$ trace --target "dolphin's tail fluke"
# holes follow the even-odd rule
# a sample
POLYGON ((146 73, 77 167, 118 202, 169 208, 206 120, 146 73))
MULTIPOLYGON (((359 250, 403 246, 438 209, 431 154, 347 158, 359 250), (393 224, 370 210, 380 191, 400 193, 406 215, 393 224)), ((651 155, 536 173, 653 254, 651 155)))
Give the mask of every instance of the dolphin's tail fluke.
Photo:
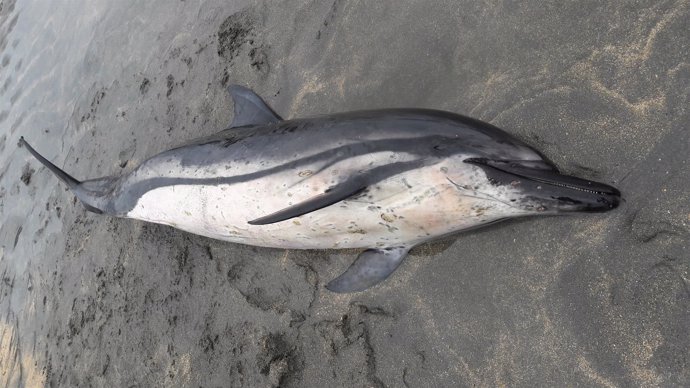
POLYGON ((71 189, 74 190, 82 183, 49 161, 36 151, 22 136, 19 140, 19 145, 24 147, 40 162, 51 171, 71 189))
POLYGON ((109 178, 104 178, 80 182, 70 175, 45 158, 40 154, 22 137, 20 137, 19 146, 23 146, 40 162, 58 177, 61 181, 65 183, 69 188, 83 204, 87 210, 99 214, 104 213, 105 202, 103 196, 112 186, 113 179, 109 178))

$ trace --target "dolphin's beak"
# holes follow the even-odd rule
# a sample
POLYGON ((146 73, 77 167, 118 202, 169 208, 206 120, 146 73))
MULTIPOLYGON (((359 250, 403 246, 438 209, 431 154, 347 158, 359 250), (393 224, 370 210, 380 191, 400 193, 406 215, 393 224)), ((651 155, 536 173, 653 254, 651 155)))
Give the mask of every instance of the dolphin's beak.
POLYGON ((498 185, 509 185, 521 191, 523 195, 522 205, 528 207, 534 207, 534 210, 552 213, 569 212, 601 212, 614 209, 619 205, 621 198, 621 193, 615 188, 609 185, 579 178, 560 174, 556 169, 534 168, 529 161, 525 163, 518 161, 497 161, 477 158, 465 159, 465 162, 476 165, 482 168, 492 182, 498 185))

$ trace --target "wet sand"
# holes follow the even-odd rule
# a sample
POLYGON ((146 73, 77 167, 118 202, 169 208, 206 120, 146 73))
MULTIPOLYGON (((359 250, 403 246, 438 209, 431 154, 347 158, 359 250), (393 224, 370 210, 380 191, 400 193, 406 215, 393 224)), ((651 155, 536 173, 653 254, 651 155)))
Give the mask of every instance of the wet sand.
POLYGON ((313 2, 309 1, 151 2, 134 6, 104 1, 44 3, 3 1, 0 15, 0 386, 309 386, 690 386, 690 77, 690 1, 543 3, 441 1, 313 2), (417 248, 388 281, 366 292, 346 295, 331 294, 323 286, 346 268, 356 256, 355 251, 304 251, 257 248, 206 239, 163 226, 99 216, 85 211, 63 185, 16 143, 21 136, 78 179, 122 174, 152 155, 180 143, 225 128, 232 119, 232 103, 224 88, 232 82, 256 89, 284 118, 369 108, 422 107, 449 110, 491 122, 538 148, 565 172, 618 186, 626 200, 617 211, 604 214, 526 219, 504 223, 417 248))

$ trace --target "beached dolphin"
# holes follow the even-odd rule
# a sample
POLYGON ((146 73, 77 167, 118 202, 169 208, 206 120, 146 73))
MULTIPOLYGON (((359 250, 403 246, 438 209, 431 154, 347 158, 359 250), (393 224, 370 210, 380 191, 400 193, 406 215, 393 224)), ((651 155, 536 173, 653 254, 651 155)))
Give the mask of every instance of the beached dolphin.
POLYGON ((441 236, 513 217, 578 212, 608 211, 619 204, 620 192, 611 186, 560 174, 555 166, 527 145, 490 124, 449 112, 418 109, 390 109, 341 113, 311 118, 283 120, 255 92, 240 86, 231 86, 229 90, 234 100, 234 119, 230 127, 212 136, 201 138, 151 157, 125 176, 78 181, 44 158, 21 138, 20 143, 69 187, 88 210, 96 213, 165 224, 196 234, 227 241, 260 246, 300 249, 366 248, 349 269, 325 287, 336 292, 361 291, 384 280, 396 269, 412 247, 441 236))

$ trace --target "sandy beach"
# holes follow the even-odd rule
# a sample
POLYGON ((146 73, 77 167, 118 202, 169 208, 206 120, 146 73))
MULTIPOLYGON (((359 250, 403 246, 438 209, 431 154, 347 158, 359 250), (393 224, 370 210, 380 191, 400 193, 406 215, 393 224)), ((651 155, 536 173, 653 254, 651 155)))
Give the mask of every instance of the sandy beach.
POLYGON ((409 1, 179 1, 115 2, 102 0, 59 2, 9 1, 0 2, 0 386, 187 387, 452 387, 535 386, 672 387, 690 386, 690 36, 690 1, 599 2, 409 1), (490 122, 537 148, 566 173, 614 185, 624 194, 621 206, 610 213, 524 219, 506 222, 417 247, 387 282, 360 294, 334 294, 323 287, 353 262, 358 251, 306 251, 259 248, 203 238, 164 226, 88 213, 64 185, 16 144, 21 136, 78 180, 124 174, 147 158, 186 141, 227 128, 234 108, 226 86, 237 83, 255 89, 282 117, 302 117, 359 109, 414 107, 448 110, 490 122))

